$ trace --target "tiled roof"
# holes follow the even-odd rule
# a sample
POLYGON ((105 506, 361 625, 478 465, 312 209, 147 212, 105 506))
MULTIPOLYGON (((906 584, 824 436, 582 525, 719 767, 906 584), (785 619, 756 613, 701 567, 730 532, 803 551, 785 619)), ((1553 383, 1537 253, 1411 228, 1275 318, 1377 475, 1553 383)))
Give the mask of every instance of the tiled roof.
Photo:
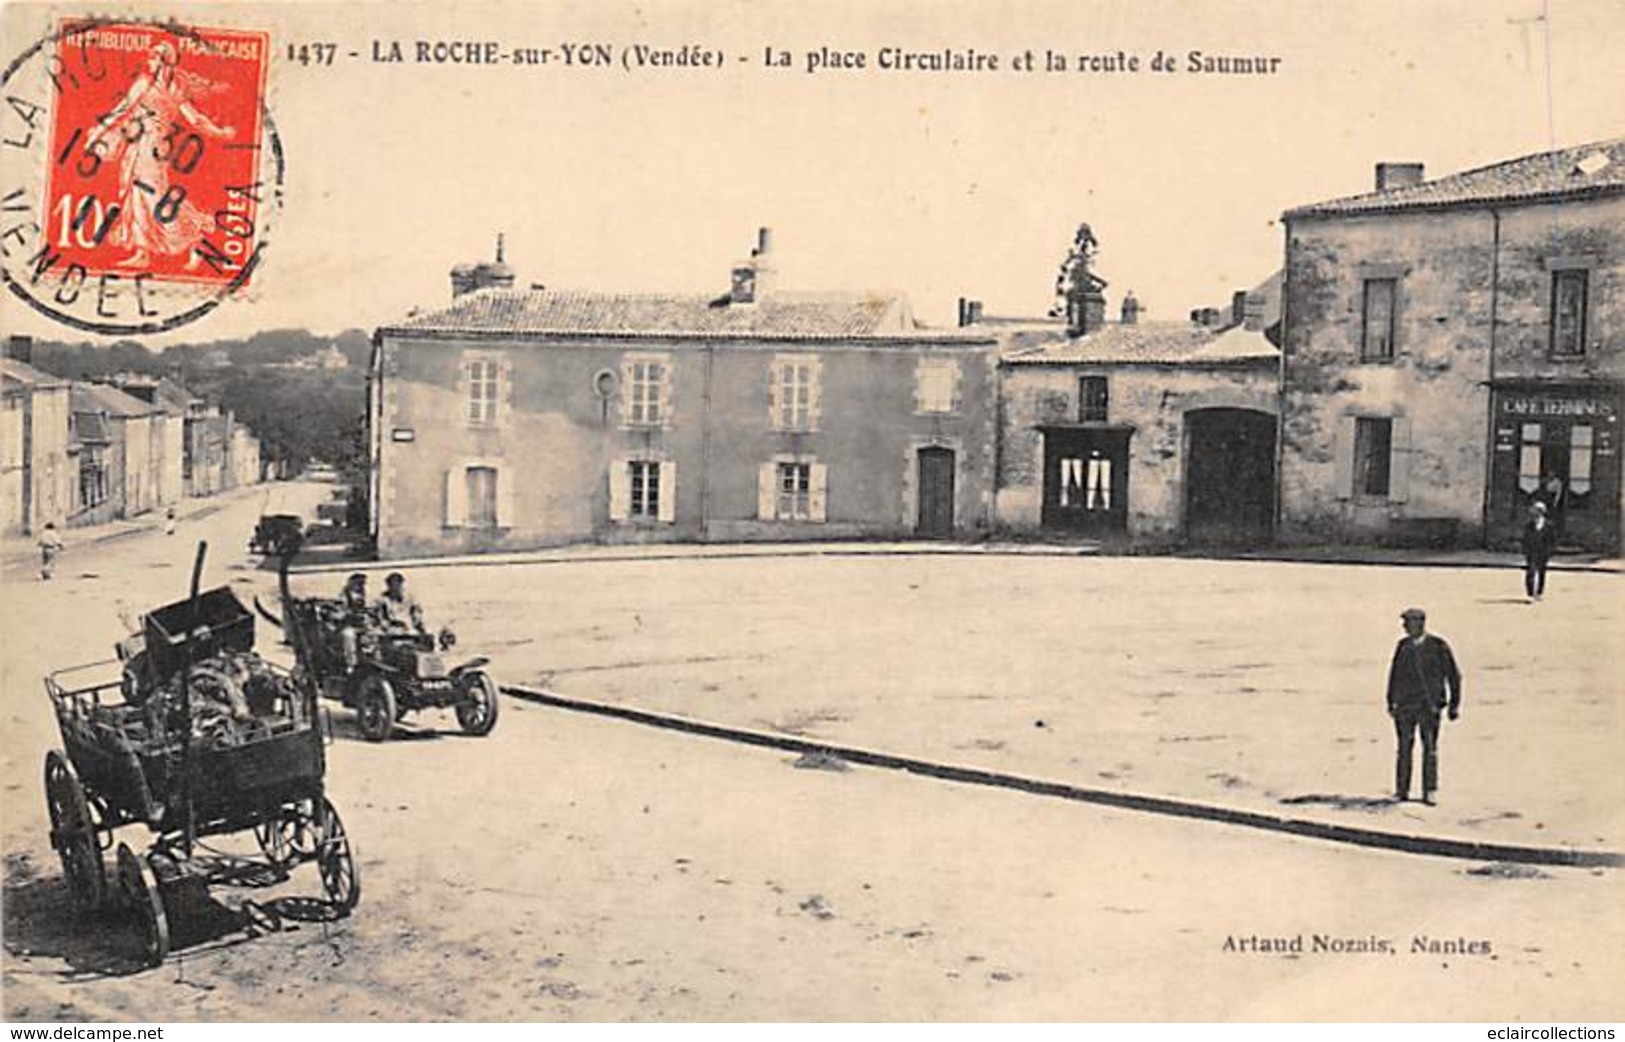
POLYGON ((108 425, 104 417, 99 411, 77 410, 73 422, 75 440, 82 444, 108 444, 111 440, 108 425))
POLYGON ((98 384, 77 382, 72 385, 72 406, 75 412, 103 412, 116 417, 145 417, 160 411, 157 407, 110 386, 98 384))
POLYGON ((1013 365, 1048 364, 1220 365, 1255 364, 1280 357, 1262 332, 1235 327, 1222 333, 1189 323, 1149 322, 1126 325, 1113 323, 1079 338, 1069 337, 1063 327, 1050 322, 1010 331, 1001 338, 1003 361, 1013 365))
POLYGON ((0 358, 0 373, 4 378, 4 383, 7 387, 20 386, 61 386, 68 381, 38 369, 29 364, 13 358, 0 358))
POLYGON ((1526 202, 1625 191, 1625 138, 1618 138, 1514 159, 1416 184, 1306 205, 1287 211, 1286 218, 1443 208, 1497 202, 1526 202))
POLYGON ((773 293, 750 305, 730 304, 726 298, 669 294, 622 294, 544 290, 516 290, 489 288, 461 295, 448 308, 411 318, 379 331, 386 334, 410 335, 415 332, 449 334, 571 335, 609 337, 713 338, 808 340, 912 337, 986 339, 986 334, 968 334, 955 330, 929 331, 915 325, 905 297, 895 294, 829 294, 773 293))

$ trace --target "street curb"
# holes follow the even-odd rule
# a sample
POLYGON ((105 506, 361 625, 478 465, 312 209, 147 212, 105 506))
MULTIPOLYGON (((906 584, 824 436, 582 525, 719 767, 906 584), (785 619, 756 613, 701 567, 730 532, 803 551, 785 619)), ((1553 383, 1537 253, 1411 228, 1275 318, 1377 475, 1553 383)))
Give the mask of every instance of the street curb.
MULTIPOLYGON (((1516 561, 1409 559, 1345 559, 1283 555, 1109 554, 1097 545, 1028 545, 988 546, 984 544, 929 546, 907 545, 876 546, 803 544, 767 549, 726 548, 728 544, 672 544, 681 548, 642 553, 562 552, 555 550, 519 551, 507 554, 446 556, 417 559, 355 560, 290 567, 290 574, 318 574, 469 567, 491 567, 593 563, 615 563, 806 558, 903 558, 907 557, 1024 558, 1127 558, 1364 567, 1383 567, 1522 571, 1523 565, 1516 561)), ((1563 573, 1622 574, 1622 567, 1594 563, 1553 561, 1549 570, 1563 573)))
MULTIPOLYGON (((1445 561, 1434 559, 1401 559, 1385 560, 1369 558, 1296 557, 1282 554, 1237 556, 1174 554, 1169 556, 1177 559, 1275 563, 1365 567, 1432 568, 1446 569, 1523 571, 1524 565, 1516 560, 1500 561, 1469 560, 1445 561)), ((1623 568, 1591 562, 1565 562, 1554 560, 1547 565, 1550 572, 1608 574, 1621 574, 1623 568)))
POLYGON ((1005 789, 1140 812, 1221 823, 1358 846, 1379 848, 1405 853, 1481 861, 1587 868, 1625 866, 1625 855, 1610 851, 1486 843, 1349 826, 1170 798, 1088 788, 1005 773, 721 725, 673 715, 560 695, 551 691, 515 685, 503 685, 504 693, 528 702, 717 739, 799 753, 828 756, 851 763, 896 770, 966 784, 1005 789))
MULTIPOLYGON (((290 567, 290 575, 383 571, 396 571, 456 567, 488 567, 598 563, 634 563, 654 561, 741 560, 817 557, 833 558, 862 557, 889 558, 938 556, 946 557, 1104 557, 1096 547, 1049 547, 1034 549, 1008 549, 904 547, 877 547, 872 549, 844 546, 839 548, 762 550, 758 551, 733 550, 615 554, 589 553, 579 555, 518 558, 512 556, 476 555, 419 559, 396 559, 380 561, 355 561, 290 567)), ((717 547, 725 544, 697 544, 717 547)))

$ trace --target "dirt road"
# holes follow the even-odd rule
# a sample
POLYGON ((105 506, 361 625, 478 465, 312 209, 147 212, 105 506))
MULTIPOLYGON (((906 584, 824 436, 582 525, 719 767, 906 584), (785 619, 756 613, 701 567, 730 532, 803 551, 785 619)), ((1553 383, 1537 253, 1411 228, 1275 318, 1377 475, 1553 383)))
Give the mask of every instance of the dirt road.
MULTIPOLYGON (((1094 1020, 1258 1018, 1619 1019, 1625 1007, 1613 994, 1625 945, 1618 872, 1475 873, 1476 865, 1319 844, 936 782, 878 770, 805 768, 783 755, 506 702, 493 736, 473 740, 430 718, 385 746, 360 742, 342 709, 328 780, 361 856, 363 900, 352 918, 326 923, 287 901, 281 929, 256 935, 238 908, 321 891, 310 867, 274 889, 218 888, 177 915, 177 952, 158 970, 139 970, 120 920, 74 918, 46 839, 38 767, 56 732, 37 675, 48 667, 101 654, 123 630, 116 614, 180 595, 193 536, 212 539, 211 579, 269 591, 271 574, 248 569, 237 551, 259 505, 233 506, 175 538, 137 537, 78 555, 49 589, 5 584, 3 797, 5 1014, 8 1018, 626 1020, 1094 1020)), ((871 747, 909 736, 966 755, 966 732, 1032 774, 1087 754, 1084 704, 1062 701, 1016 647, 1004 651, 1006 673, 939 671, 946 698, 903 707, 919 684, 897 671, 899 642, 927 642, 891 611, 905 597, 936 595, 950 607, 971 591, 924 571, 919 591, 834 572, 827 578, 878 609, 865 623, 829 617, 791 642, 768 639, 811 609, 791 588, 719 571, 712 589, 587 567, 539 580, 501 569, 418 584, 431 610, 455 616, 470 650, 489 640, 500 662, 555 674, 556 685, 585 694, 682 692, 715 708, 730 691, 746 717, 820 733, 856 728, 871 747), (1031 701, 998 733, 987 716, 959 718, 973 691, 1031 701), (729 613, 644 611, 669 599, 729 603, 729 613), (727 617, 738 629, 700 641, 693 629, 727 617), (1073 751, 1034 759, 1041 740, 1073 751)), ((1174 603, 1132 609, 1178 621, 1197 608, 1174 603)), ((1236 772, 1285 772, 1276 760, 1241 761, 1236 772)), ((975 637, 928 638, 939 656, 975 637)), ((1358 754, 1382 770, 1385 748, 1358 754)))

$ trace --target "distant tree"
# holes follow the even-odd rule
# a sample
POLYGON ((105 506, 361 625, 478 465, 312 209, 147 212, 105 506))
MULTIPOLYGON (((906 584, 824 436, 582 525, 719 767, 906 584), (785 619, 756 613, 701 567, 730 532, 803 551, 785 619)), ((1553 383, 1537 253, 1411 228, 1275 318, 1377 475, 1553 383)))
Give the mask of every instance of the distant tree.
POLYGON ((344 468, 364 465, 365 383, 357 377, 334 378, 333 374, 262 368, 229 376, 220 389, 220 404, 260 438, 263 458, 293 471, 316 459, 344 468))

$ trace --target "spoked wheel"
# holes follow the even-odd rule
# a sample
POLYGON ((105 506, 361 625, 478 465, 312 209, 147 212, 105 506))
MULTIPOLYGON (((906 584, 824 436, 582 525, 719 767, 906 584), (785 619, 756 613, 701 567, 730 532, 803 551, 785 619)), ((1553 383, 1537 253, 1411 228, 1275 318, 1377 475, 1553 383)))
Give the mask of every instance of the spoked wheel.
POLYGON ((95 910, 105 899, 106 880, 102 856, 85 791, 74 768, 64 753, 52 749, 45 759, 44 782, 51 825, 51 844, 59 853, 67 883, 75 905, 82 910, 95 910))
POLYGON ((307 800, 280 807, 254 828, 255 837, 265 857, 279 869, 313 859, 319 850, 321 835, 313 800, 307 800))
POLYGON ((475 736, 485 736, 494 728, 498 714, 498 688, 488 674, 480 671, 468 674, 466 691, 468 700, 456 704, 455 711, 459 725, 465 733, 475 736))
POLYGON ((148 864, 135 854, 127 844, 121 842, 117 849, 117 868, 119 884, 126 906, 132 914, 141 930, 143 955, 147 964, 153 966, 161 964, 168 955, 170 941, 167 920, 158 888, 148 864))
POLYGON ((359 724, 364 737, 370 742, 384 742, 392 733, 397 714, 397 707, 394 693, 388 682, 381 677, 372 674, 363 681, 357 696, 359 724))
POLYGON ((329 899, 343 914, 348 914, 359 902, 361 891, 357 865, 343 825, 336 810, 330 801, 324 798, 320 815, 319 829, 321 838, 316 857, 324 888, 329 899))

